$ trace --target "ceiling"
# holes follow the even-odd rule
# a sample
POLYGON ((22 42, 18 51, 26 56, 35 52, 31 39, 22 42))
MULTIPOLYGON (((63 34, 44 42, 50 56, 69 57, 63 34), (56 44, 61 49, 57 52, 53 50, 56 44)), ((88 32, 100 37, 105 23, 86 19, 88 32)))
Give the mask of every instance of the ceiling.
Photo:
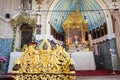
POLYGON ((62 24, 64 20, 65 21, 67 19, 67 15, 71 12, 74 11, 75 8, 77 8, 82 14, 84 18, 85 16, 88 23, 89 30, 91 30, 95 29, 101 25, 106 22, 105 14, 104 13, 102 9, 98 3, 94 0, 59 0, 59 1, 54 8, 54 11, 53 9, 51 17, 50 21, 51 20, 50 22, 54 29, 55 29, 59 32, 63 32, 62 24))

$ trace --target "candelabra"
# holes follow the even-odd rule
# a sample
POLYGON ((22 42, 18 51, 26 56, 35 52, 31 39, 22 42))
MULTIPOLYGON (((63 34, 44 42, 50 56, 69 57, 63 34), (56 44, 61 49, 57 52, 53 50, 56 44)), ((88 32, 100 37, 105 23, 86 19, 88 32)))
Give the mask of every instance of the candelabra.
POLYGON ((110 74, 115 75, 116 75, 114 67, 114 63, 113 54, 112 54, 114 51, 114 49, 109 49, 111 57, 112 65, 112 73, 110 74))

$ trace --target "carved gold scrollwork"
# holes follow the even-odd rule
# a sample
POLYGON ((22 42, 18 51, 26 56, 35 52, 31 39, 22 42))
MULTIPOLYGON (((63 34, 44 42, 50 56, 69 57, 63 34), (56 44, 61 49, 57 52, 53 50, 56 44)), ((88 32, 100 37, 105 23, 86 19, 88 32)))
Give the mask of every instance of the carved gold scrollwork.
POLYGON ((34 28, 36 25, 36 20, 37 22, 36 18, 31 19, 31 18, 23 14, 21 15, 19 15, 17 19, 12 19, 11 22, 12 26, 13 24, 13 28, 17 28, 17 26, 23 23, 28 23, 26 24, 32 25, 30 26, 34 28))
POLYGON ((85 44, 86 43, 85 38, 85 32, 88 32, 89 31, 87 21, 84 20, 84 17, 83 17, 81 12, 80 12, 76 7, 74 11, 69 13, 66 20, 64 21, 62 25, 64 30, 66 34, 66 49, 68 50, 70 44, 72 43, 70 35, 70 30, 78 29, 77 30, 80 34, 81 32, 81 43, 85 44))
POLYGON ((38 50, 35 49, 35 45, 34 44, 29 46, 25 51, 21 57, 21 58, 16 60, 14 64, 13 74, 16 74, 13 77, 17 80, 17 79, 19 80, 23 80, 27 79, 28 80, 27 78, 30 78, 30 80, 42 80, 44 77, 44 80, 61 80, 63 77, 63 80, 74 80, 75 78, 75 70, 73 70, 74 68, 73 69, 73 64, 74 64, 72 59, 70 58, 69 57, 67 53, 64 48, 58 45, 55 46, 57 47, 53 50, 52 51, 51 46, 48 40, 47 39, 43 39, 43 40, 40 45, 38 50), (48 47, 46 48, 45 49, 45 44, 48 47), (17 68, 17 69, 15 68, 16 66, 17 68), (72 68, 72 69, 70 68, 71 66, 72 68))

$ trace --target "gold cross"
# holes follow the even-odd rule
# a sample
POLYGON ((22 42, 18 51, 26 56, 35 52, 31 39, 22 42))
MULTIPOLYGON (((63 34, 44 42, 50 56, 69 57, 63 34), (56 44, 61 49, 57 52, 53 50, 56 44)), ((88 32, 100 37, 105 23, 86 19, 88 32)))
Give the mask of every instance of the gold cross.
POLYGON ((41 4, 43 0, 36 0, 38 4, 41 4))
POLYGON ((114 6, 116 8, 118 5, 114 2, 115 3, 111 6, 114 6))
POLYGON ((117 0, 112 0, 112 2, 117 2, 117 0))
POLYGON ((39 4, 38 8, 38 12, 40 12, 41 7, 42 8, 39 4))

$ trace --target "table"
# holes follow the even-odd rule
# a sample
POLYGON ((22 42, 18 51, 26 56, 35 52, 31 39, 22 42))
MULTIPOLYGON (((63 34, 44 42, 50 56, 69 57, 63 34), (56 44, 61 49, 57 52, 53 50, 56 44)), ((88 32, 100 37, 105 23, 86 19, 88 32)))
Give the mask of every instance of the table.
MULTIPOLYGON (((71 53, 71 57, 74 61, 75 62, 74 67, 75 65, 75 70, 95 70, 96 68, 94 57, 93 52, 85 51, 78 51, 80 52, 75 51, 71 53)), ((10 59, 8 69, 8 73, 11 73, 12 71, 12 69, 14 65, 14 61, 18 58, 20 58, 23 52, 11 52, 10 57, 10 59)))
POLYGON ((75 62, 74 67, 75 65, 75 70, 95 70, 96 68, 94 57, 93 52, 85 51, 78 51, 80 52, 75 51, 71 53, 71 57, 74 61, 75 62))
POLYGON ((8 69, 8 73, 11 73, 12 71, 12 69, 14 65, 14 61, 18 58, 20 58, 23 52, 11 52, 10 57, 8 69))

